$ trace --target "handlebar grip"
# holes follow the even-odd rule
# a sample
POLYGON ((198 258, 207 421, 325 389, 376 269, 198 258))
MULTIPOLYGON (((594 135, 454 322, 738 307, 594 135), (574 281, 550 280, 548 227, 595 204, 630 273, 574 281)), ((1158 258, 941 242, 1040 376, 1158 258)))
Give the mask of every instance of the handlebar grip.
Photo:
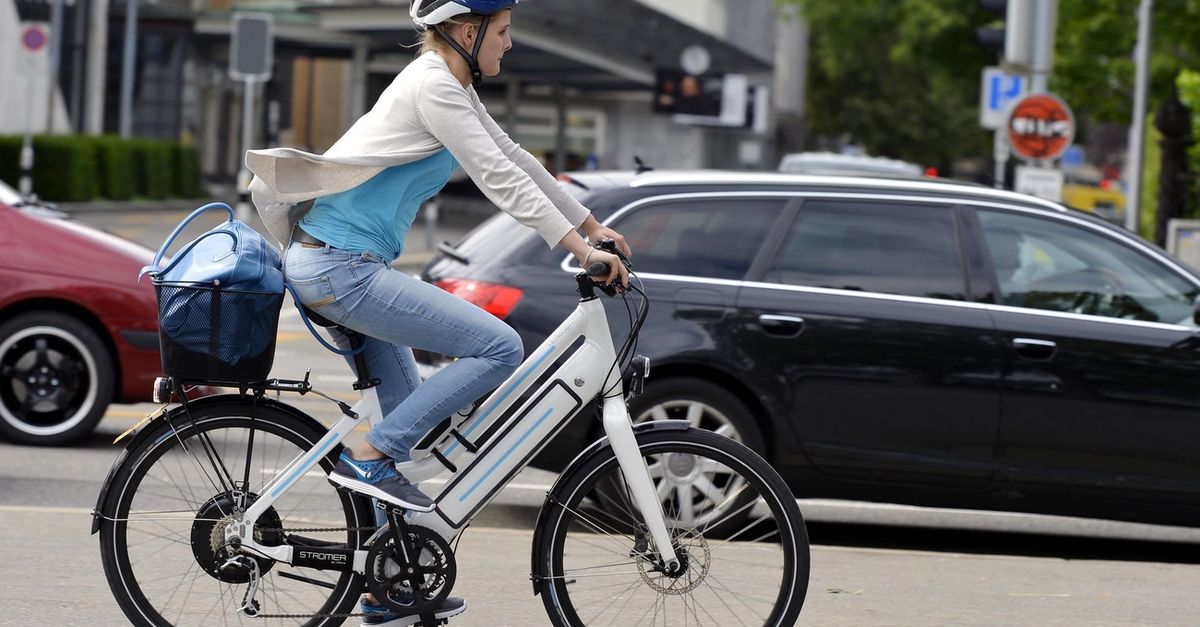
POLYGON ((610 272, 609 265, 605 262, 601 261, 597 261, 591 263, 587 269, 587 275, 593 277, 606 277, 610 272))

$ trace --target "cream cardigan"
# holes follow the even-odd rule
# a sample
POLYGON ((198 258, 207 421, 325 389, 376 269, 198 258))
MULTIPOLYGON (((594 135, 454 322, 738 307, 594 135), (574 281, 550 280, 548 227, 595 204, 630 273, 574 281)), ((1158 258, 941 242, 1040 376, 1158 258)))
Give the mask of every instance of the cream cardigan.
POLYGON ((310 206, 306 201, 354 188, 389 167, 410 163, 447 148, 489 200, 524 224, 535 229, 551 248, 558 244, 569 231, 580 226, 591 213, 562 188, 536 158, 512 141, 488 114, 473 87, 463 87, 438 53, 425 53, 404 69, 383 93, 373 108, 356 122, 323 156, 288 148, 247 151, 246 166, 255 175, 248 189, 269 233, 285 245, 293 227, 310 206))

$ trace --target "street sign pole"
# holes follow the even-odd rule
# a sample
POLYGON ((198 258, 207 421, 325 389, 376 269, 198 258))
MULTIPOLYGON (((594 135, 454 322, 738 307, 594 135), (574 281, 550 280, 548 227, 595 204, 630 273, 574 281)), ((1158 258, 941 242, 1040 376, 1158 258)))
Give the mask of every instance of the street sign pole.
POLYGON ((1009 156, 1009 148, 1007 143, 1006 132, 1004 128, 1000 127, 995 130, 994 137, 994 159, 995 163, 994 182, 995 189, 1005 189, 1005 180, 1006 166, 1009 156))
MULTIPOLYGON (((243 78, 243 96, 242 141, 242 154, 253 148, 252 142, 253 134, 253 114, 257 82, 251 77, 243 78)), ((245 167, 243 156, 243 164, 239 171, 238 179, 239 201, 237 205, 238 219, 244 221, 249 218, 250 208, 248 189, 251 179, 250 171, 245 167)))
POLYGON ((132 109, 134 70, 136 59, 138 24, 138 12, 139 0, 128 0, 126 7, 126 16, 120 90, 119 127, 120 136, 125 139, 130 138, 132 130, 132 109))
POLYGON ((46 109, 46 133, 51 134, 55 133, 54 123, 56 98, 59 81, 59 73, 62 43, 64 30, 63 25, 63 0, 55 0, 52 8, 50 33, 49 78, 48 97, 46 109))
POLYGON ((257 93, 257 86, 270 80, 272 75, 274 18, 271 14, 239 12, 234 14, 231 33, 229 77, 243 82, 242 161, 237 180, 239 195, 236 211, 238 218, 244 221, 248 219, 251 209, 249 189, 251 174, 246 166, 244 156, 247 151, 253 148, 254 107, 257 93))
POLYGON ((19 157, 19 171, 18 190, 22 196, 29 196, 32 192, 32 171, 35 160, 32 137, 34 129, 35 90, 31 87, 35 77, 32 69, 36 64, 32 55, 38 54, 47 44, 48 36, 41 25, 31 24, 23 29, 20 36, 23 53, 30 57, 18 60, 18 72, 31 82, 30 87, 26 88, 25 130, 19 157))
POLYGON ((33 108, 33 89, 28 89, 27 94, 26 119, 26 129, 20 154, 20 173, 18 189, 23 198, 29 196, 32 191, 32 180, 31 176, 34 163, 34 154, 32 142, 33 108))
POLYGON ((1052 69, 1056 37, 1057 9, 1058 0, 1037 0, 1034 6, 1032 60, 1032 93, 1042 93, 1048 91, 1048 79, 1052 69))
POLYGON ((1139 225, 1140 201, 1144 152, 1144 126, 1146 117, 1148 80, 1148 60, 1151 41, 1151 24, 1152 0, 1141 0, 1138 23, 1138 37, 1136 51, 1136 71, 1134 104, 1128 146, 1128 174, 1129 184, 1126 195, 1125 228, 1136 233, 1139 225))

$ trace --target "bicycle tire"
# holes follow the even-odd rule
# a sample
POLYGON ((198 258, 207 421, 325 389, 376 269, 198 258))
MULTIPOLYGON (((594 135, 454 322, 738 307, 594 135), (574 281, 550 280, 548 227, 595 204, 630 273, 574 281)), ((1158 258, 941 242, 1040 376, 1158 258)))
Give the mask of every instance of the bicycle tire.
MULTIPOLYGON (((280 569, 294 567, 261 559, 260 614, 304 614, 307 618, 269 619, 248 617, 237 610, 247 588, 246 577, 213 574, 220 520, 200 516, 203 512, 226 512, 222 484, 212 482, 218 463, 226 466, 228 476, 251 479, 245 490, 253 495, 296 455, 311 449, 325 432, 316 421, 283 404, 261 399, 253 405, 248 397, 232 396, 191 402, 189 412, 177 407, 145 437, 138 437, 112 474, 104 501, 100 528, 101 556, 106 577, 117 602, 133 625, 159 627, 196 624, 299 624, 316 627, 341 625, 364 589, 364 576, 352 572, 304 571, 302 575, 327 587, 280 575, 280 569), (221 462, 210 462, 200 435, 206 436, 221 462), (174 589, 166 573, 184 571, 174 589)), ((328 528, 330 535, 317 539, 361 549, 376 521, 368 501, 336 489, 317 473, 309 473, 286 490, 258 522, 277 522, 281 528, 328 528)), ((296 544, 303 534, 270 536, 256 525, 256 536, 296 544)), ((340 452, 340 446, 318 462, 327 475, 340 452)))
MULTIPOLYGON (((652 611, 651 624, 721 625, 754 624, 792 626, 798 618, 806 595, 810 566, 808 535, 796 499, 776 471, 746 446, 703 430, 691 428, 684 430, 647 431, 637 434, 638 445, 648 464, 695 464, 691 470, 710 468, 716 473, 737 474, 742 483, 726 477, 725 486, 741 485, 714 506, 739 502, 743 491, 753 489, 758 494, 748 507, 766 512, 740 530, 731 530, 718 521, 694 528, 670 523, 672 509, 665 504, 672 533, 682 558, 689 563, 688 571, 675 579, 655 570, 639 555, 645 555, 646 534, 631 512, 621 521, 601 507, 586 504, 598 487, 618 480, 620 469, 611 446, 604 446, 566 471, 543 507, 534 549, 534 572, 548 616, 555 626, 569 626, 641 623, 652 611), (757 578, 748 596, 729 587, 734 576, 757 578), (752 594, 775 585, 769 571, 778 571, 778 593, 773 597, 752 594), (609 577, 595 592, 586 592, 587 581, 609 577), (752 552, 754 559, 740 562, 726 556, 752 552), (724 569, 718 579, 713 555, 718 552, 724 569), (708 529, 726 527, 717 538, 709 538, 708 529), (619 556, 623 561, 597 564, 592 562, 617 559, 609 555, 619 556), (611 570, 628 568, 633 565, 637 573, 611 570), (638 604, 628 615, 624 611, 637 600, 638 604), (611 590, 627 581, 633 582, 623 589, 611 590), (715 602, 705 606, 710 595, 715 602), (573 567, 577 561, 588 565, 573 567)), ((693 500, 690 493, 679 492, 678 501, 693 500)), ((727 511, 727 516, 737 517, 741 507, 727 511)))

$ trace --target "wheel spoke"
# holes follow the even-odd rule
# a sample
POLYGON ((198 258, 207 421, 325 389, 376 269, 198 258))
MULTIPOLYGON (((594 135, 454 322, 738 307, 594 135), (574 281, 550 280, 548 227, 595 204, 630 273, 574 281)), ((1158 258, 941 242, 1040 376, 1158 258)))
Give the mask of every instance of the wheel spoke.
MULTIPOLYGON (((120 581, 112 582, 114 594, 127 595, 140 614, 156 613, 179 627, 259 622, 274 625, 280 621, 249 621, 239 610, 248 587, 245 570, 218 570, 229 556, 224 527, 236 520, 234 509, 239 502, 211 474, 215 469, 225 480, 237 476, 239 487, 252 488, 245 496, 247 506, 260 498, 248 481, 272 477, 283 469, 277 463, 271 468, 271 457, 295 458, 310 448, 323 434, 298 426, 295 420, 276 409, 259 406, 251 423, 248 402, 243 413, 218 414, 219 406, 192 407, 192 418, 162 429, 162 437, 150 437, 127 457, 126 469, 114 473, 124 484, 111 486, 110 492, 121 496, 114 510, 127 512, 123 520, 102 526, 102 551, 106 564, 117 562, 120 581), (195 450, 204 445, 207 456, 195 450)), ((321 611, 351 612, 362 577, 316 570, 311 577, 287 578, 273 576, 281 569, 293 569, 261 556, 242 556, 257 561, 262 576, 256 598, 269 613, 310 614, 321 611), (328 586, 313 585, 314 580, 328 582, 328 586)), ((327 527, 331 530, 372 524, 374 518, 354 500, 344 498, 328 482, 305 479, 278 496, 259 520, 258 525, 288 529, 327 527)), ((264 544, 274 544, 281 539, 255 532, 264 544)), ((338 531, 349 542, 357 542, 355 534, 338 531)))
MULTIPOLYGON (((563 509, 552 533, 542 538, 550 561, 563 575, 545 579, 552 592, 542 592, 548 611, 565 625, 652 625, 656 626, 792 624, 797 618, 807 584, 807 546, 799 511, 789 490, 773 488, 763 477, 774 471, 758 457, 750 456, 742 445, 706 432, 692 431, 639 434, 639 443, 647 460, 658 460, 690 478, 684 483, 656 481, 656 490, 667 511, 670 529, 682 571, 668 577, 639 516, 632 519, 637 525, 616 544, 594 538, 598 525, 578 524, 568 528, 566 511, 574 512, 584 495, 602 489, 623 493, 622 470, 613 458, 567 471, 560 480, 563 509), (644 559, 625 560, 625 553, 650 544, 644 559), (755 505, 767 505, 767 514, 756 515, 755 505), (786 519, 777 518, 776 511, 786 512, 786 519), (783 595, 782 586, 793 587, 783 595), (747 466, 758 474, 746 474, 747 466)), ((598 499, 598 505, 607 513, 620 512, 625 498, 598 499)))
POLYGON ((724 502, 724 492, 716 486, 706 477, 701 475, 692 483, 692 487, 704 495, 707 500, 706 502, 710 502, 714 507, 724 502))

